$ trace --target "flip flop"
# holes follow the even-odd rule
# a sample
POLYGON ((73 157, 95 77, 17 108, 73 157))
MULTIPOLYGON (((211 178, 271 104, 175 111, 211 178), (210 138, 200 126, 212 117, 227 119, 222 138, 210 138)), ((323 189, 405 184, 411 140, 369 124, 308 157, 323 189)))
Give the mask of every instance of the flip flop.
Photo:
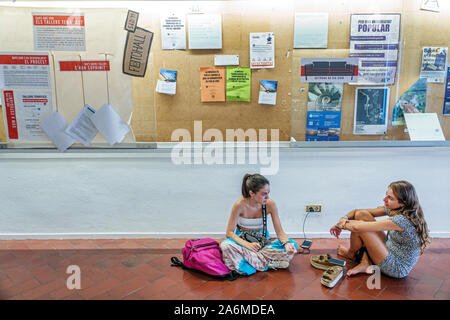
POLYGON ((322 285, 327 286, 325 287, 333 288, 342 277, 344 272, 343 273, 343 268, 339 266, 333 266, 329 268, 323 273, 321 280, 322 285))

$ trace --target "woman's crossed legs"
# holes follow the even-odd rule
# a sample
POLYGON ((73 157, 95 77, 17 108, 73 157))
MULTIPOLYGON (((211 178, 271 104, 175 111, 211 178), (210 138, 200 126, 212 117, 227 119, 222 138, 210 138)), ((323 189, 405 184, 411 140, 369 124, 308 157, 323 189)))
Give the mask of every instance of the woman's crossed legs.
MULTIPOLYGON (((385 235, 383 231, 378 231, 376 232, 363 232, 359 233, 355 232, 351 232, 350 241, 350 248, 348 249, 342 246, 338 246, 338 254, 347 258, 353 260, 357 251, 364 246, 367 250, 363 255, 360 263, 356 266, 348 271, 347 274, 349 276, 360 273, 366 273, 370 274, 373 273, 373 269, 369 267, 373 264, 371 263, 377 264, 381 263, 390 253, 389 249, 385 246, 385 235)), ((375 218, 367 211, 361 210, 356 212, 355 216, 355 220, 368 221, 375 221, 375 218)))

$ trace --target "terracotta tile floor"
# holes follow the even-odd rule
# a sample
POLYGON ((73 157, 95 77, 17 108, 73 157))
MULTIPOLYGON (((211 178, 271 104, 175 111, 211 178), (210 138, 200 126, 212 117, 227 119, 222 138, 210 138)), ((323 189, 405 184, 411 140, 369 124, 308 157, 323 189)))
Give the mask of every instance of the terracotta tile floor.
POLYGON ((45 300, 60 299, 137 299, 194 300, 201 299, 216 300, 301 299, 315 300, 344 299, 355 299, 384 300, 391 299, 450 300, 450 239, 434 239, 409 276, 403 279, 394 279, 382 276, 380 289, 368 290, 366 283, 369 275, 359 275, 341 280, 332 290, 320 285, 321 270, 315 269, 309 263, 310 256, 327 252, 336 257, 337 244, 348 244, 348 239, 314 239, 310 255, 295 255, 288 269, 258 273, 249 277, 241 278, 233 282, 213 279, 201 274, 170 266, 170 257, 177 256, 181 259, 181 251, 186 239, 127 239, 111 240, 99 239, 97 240, 40 240, 0 241, 0 299, 41 299, 45 300), (65 273, 69 265, 78 265, 81 271, 81 289, 69 290, 66 285, 67 278, 72 274, 65 273))

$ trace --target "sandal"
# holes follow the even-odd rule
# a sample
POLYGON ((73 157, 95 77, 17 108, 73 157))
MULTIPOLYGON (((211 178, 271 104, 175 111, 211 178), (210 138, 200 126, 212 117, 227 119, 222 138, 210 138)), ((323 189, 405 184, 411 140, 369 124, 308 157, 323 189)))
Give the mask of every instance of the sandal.
POLYGON ((326 270, 333 266, 335 266, 336 265, 328 261, 332 257, 328 254, 324 255, 314 256, 311 256, 310 262, 313 267, 323 270, 326 270))
POLYGON ((339 266, 333 266, 329 268, 323 273, 321 280, 322 285, 327 286, 325 287, 333 288, 340 279, 342 278, 343 274, 343 268, 339 266))

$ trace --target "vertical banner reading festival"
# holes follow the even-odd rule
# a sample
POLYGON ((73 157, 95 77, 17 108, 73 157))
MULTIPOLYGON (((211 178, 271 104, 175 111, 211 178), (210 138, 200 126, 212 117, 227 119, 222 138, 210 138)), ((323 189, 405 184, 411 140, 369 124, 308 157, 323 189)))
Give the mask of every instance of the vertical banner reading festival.
POLYGON ((39 51, 86 51, 85 28, 85 22, 84 13, 33 13, 33 15, 34 50, 39 51))
POLYGON ((393 85, 395 81, 399 47, 400 23, 401 14, 368 14, 364 15, 358 14, 351 14, 351 20, 350 43, 350 57, 354 57, 359 58, 359 74, 358 81, 350 84, 376 84, 393 85))

